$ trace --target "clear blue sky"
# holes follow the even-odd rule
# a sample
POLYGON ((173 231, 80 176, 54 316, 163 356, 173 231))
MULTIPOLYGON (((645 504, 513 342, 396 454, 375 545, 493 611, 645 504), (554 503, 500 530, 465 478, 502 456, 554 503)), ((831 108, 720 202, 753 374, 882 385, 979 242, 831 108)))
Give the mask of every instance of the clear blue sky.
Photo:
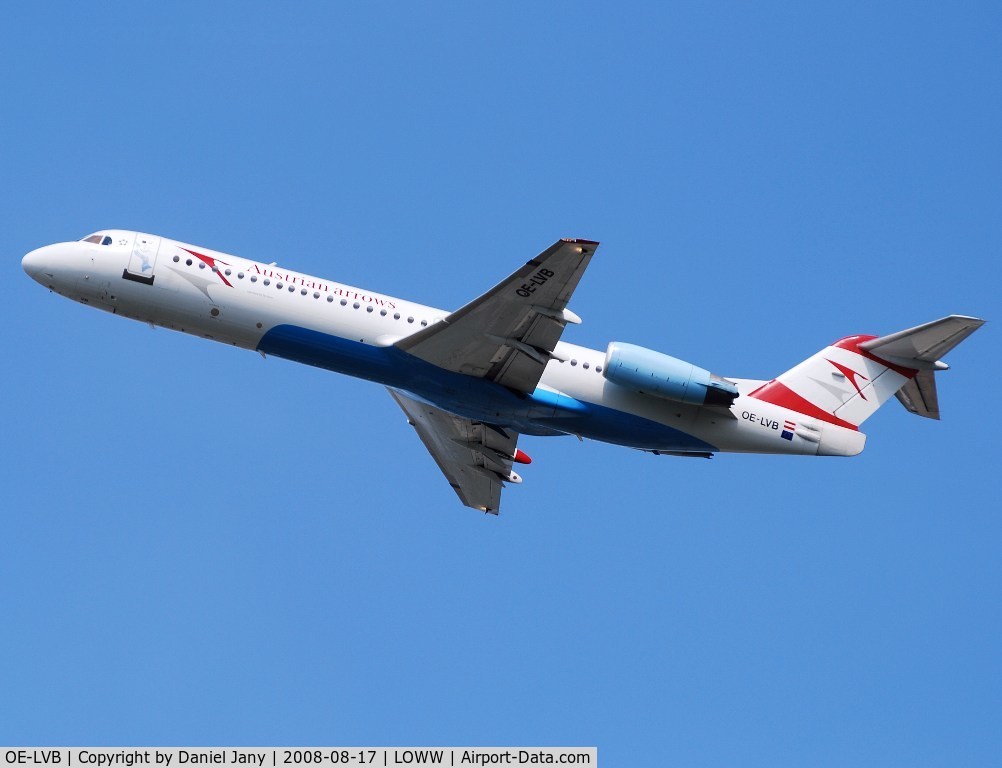
POLYGON ((102 314, 46 292, 20 271, 27 250, 111 226, 153 232, 450 309, 463 304, 561 236, 603 241, 571 307, 585 319, 564 338, 599 348, 616 339, 655 347, 725 375, 769 378, 847 333, 887 333, 956 312, 1001 320, 999 248, 1002 241, 1002 12, 997 4, 680 4, 128 3, 18 3, 1 11, 0 108, 5 425, 0 435, 0 743, 47 744, 598 745, 603 766, 991 765, 1002 755, 1002 592, 997 325, 991 323, 955 351, 940 382, 943 422, 917 419, 892 402, 865 425, 870 445, 855 460, 719 456, 709 461, 662 458, 572 439, 523 439, 534 461, 496 519, 463 508, 383 388, 102 314))

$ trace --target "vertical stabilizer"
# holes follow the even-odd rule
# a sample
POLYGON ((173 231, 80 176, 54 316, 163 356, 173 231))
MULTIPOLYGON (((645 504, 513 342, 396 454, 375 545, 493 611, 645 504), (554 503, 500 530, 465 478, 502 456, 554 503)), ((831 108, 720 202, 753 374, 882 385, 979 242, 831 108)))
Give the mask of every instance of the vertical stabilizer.
POLYGON ((955 315, 882 337, 857 335, 841 339, 750 394, 754 398, 775 404, 838 426, 856 429, 892 396, 896 395, 912 413, 938 419, 939 409, 933 372, 949 368, 939 359, 985 323, 980 319, 955 315))

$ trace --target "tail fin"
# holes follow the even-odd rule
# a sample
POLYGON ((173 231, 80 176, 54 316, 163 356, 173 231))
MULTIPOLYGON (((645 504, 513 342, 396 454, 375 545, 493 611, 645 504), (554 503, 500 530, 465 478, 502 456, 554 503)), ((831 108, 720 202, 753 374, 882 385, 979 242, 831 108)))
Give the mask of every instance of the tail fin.
POLYGON ((839 426, 856 429, 894 394, 913 413, 932 418, 940 418, 933 372, 949 368, 939 359, 984 324, 984 319, 953 315, 942 319, 882 337, 852 336, 841 339, 750 394, 754 397, 839 426))

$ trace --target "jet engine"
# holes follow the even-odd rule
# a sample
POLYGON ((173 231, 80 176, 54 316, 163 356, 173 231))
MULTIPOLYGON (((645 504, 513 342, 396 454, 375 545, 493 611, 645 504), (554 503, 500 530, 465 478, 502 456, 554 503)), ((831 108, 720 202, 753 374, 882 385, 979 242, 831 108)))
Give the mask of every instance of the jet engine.
POLYGON ((733 383, 706 370, 679 359, 632 344, 613 342, 608 346, 602 375, 608 380, 630 390, 689 405, 729 407, 738 395, 738 389, 733 383))

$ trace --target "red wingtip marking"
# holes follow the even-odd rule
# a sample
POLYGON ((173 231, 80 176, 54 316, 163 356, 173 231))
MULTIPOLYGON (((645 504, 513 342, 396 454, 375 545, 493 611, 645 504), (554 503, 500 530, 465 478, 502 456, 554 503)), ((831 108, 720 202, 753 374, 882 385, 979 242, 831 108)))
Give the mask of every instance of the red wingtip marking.
POLYGON ((517 463, 524 464, 531 464, 533 460, 529 456, 520 449, 516 449, 515 455, 513 457, 513 461, 517 463))

